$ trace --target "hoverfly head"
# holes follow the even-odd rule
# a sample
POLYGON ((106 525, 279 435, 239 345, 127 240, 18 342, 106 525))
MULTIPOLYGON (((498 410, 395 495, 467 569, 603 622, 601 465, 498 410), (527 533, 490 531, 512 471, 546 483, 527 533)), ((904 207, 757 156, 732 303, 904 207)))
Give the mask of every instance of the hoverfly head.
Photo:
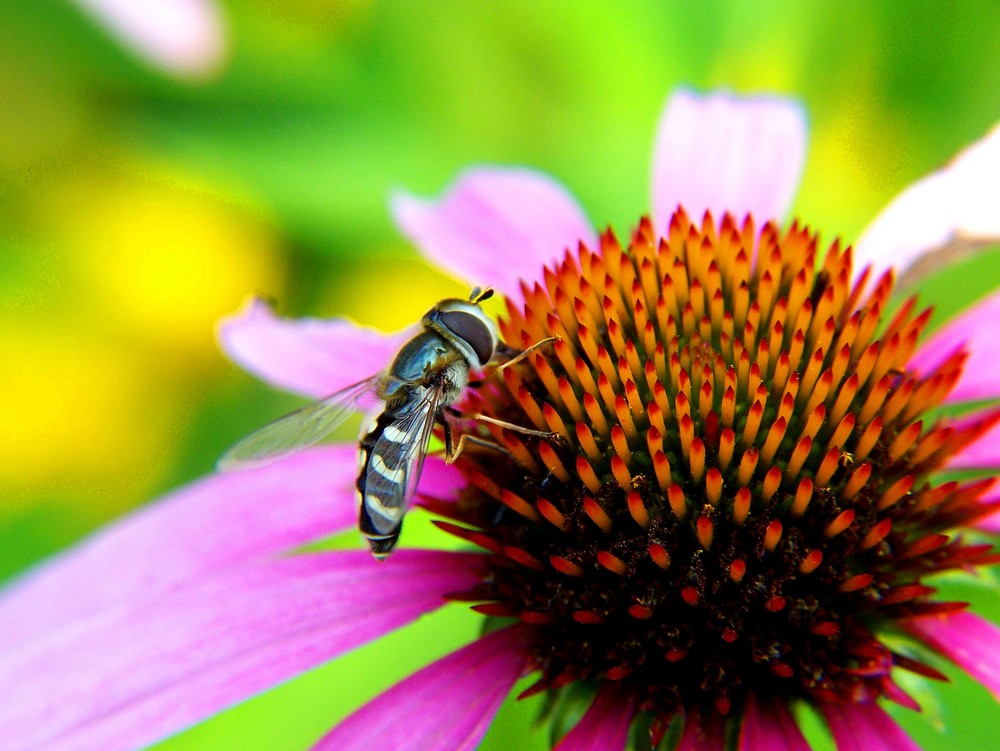
POLYGON ((480 294, 478 288, 473 291, 474 298, 469 300, 447 299, 440 301, 424 316, 423 324, 441 335, 462 352, 473 366, 484 367, 492 358, 499 342, 499 333, 495 322, 480 306, 481 302, 489 298, 493 293, 490 288, 480 294))

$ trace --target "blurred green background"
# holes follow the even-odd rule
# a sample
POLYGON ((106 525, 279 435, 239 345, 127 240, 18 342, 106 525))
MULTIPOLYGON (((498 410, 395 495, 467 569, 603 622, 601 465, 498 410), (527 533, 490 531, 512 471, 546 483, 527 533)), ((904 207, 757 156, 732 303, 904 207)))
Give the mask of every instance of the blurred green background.
MULTIPOLYGON (((348 315, 389 329, 409 324, 433 301, 464 288, 421 263, 391 224, 385 198, 397 186, 432 195, 470 163, 528 164, 552 173, 574 192, 596 224, 629 228, 648 207, 649 166, 654 127, 668 91, 679 85, 779 92, 801 98, 812 120, 809 158, 794 212, 816 227, 850 241, 897 191, 938 166, 1000 119, 1000 4, 993 2, 646 2, 372 2, 365 0, 227 0, 219 3, 221 56, 207 70, 185 71, 145 59, 70 0, 0 2, 0 579, 7 578, 149 498, 211 471, 215 458, 235 439, 300 403, 258 384, 225 361, 214 345, 213 324, 251 293, 264 294, 292 315, 348 315)), ((307 748, 333 721, 404 674, 469 639, 478 623, 460 609, 447 609, 398 634, 291 683, 164 744, 163 748, 307 748)), ((998 709, 985 691, 950 671, 958 685, 939 690, 946 732, 935 730, 936 719, 895 712, 926 748, 989 747, 998 709)), ((997 254, 987 255, 924 284, 923 295, 946 315, 1000 284, 997 254)), ((525 737, 535 706, 506 706, 486 745, 492 749, 545 747, 541 733, 525 737)), ((1000 620, 993 592, 966 586, 957 596, 971 597, 1000 620)))

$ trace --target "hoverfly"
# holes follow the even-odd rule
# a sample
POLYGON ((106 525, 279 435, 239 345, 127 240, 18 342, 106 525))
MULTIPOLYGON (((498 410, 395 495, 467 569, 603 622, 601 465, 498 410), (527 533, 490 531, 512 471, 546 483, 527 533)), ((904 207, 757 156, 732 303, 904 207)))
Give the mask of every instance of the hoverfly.
MULTIPOLYGON (((369 542, 373 556, 382 560, 389 555, 397 542, 407 506, 415 492, 434 425, 443 427, 446 457, 453 462, 469 440, 505 452, 500 446, 464 433, 453 447, 451 427, 445 415, 470 384, 470 370, 484 368, 498 356, 506 358, 496 369, 507 367, 555 338, 545 339, 518 353, 500 341, 496 324, 480 306, 494 291, 474 289, 468 300, 452 298, 441 300, 422 317, 420 331, 403 345, 386 370, 278 419, 239 441, 222 456, 217 465, 222 470, 258 467, 315 444, 344 422, 367 396, 375 396, 383 407, 359 440, 359 473, 356 483, 359 506, 359 529, 369 542)), ((478 414, 471 417, 524 433, 549 437, 549 433, 527 429, 478 414)))

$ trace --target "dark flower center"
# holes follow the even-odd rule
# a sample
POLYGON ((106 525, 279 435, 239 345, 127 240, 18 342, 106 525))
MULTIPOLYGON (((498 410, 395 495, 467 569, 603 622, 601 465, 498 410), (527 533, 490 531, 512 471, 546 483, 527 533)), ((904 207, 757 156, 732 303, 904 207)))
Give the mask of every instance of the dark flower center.
POLYGON ((692 709, 730 714, 752 692, 819 701, 857 701, 899 693, 889 674, 894 665, 937 677, 937 671, 892 651, 878 637, 896 619, 957 609, 962 604, 936 601, 922 577, 943 570, 992 560, 989 548, 965 543, 948 532, 974 519, 985 483, 932 482, 931 473, 993 423, 987 418, 958 426, 926 420, 958 378, 965 355, 953 353, 932 373, 915 374, 906 368, 931 311, 915 314, 912 298, 886 319, 893 277, 852 285, 851 252, 834 243, 817 263, 817 236, 795 223, 783 234, 770 223, 757 232, 750 218, 740 227, 727 214, 718 227, 708 215, 699 227, 678 211, 661 239, 644 219, 625 251, 609 230, 595 252, 582 247, 544 275, 500 324, 507 343, 526 347, 551 335, 560 337, 470 396, 467 409, 552 434, 546 440, 491 426, 494 440, 508 451, 469 452, 459 463, 469 482, 457 503, 428 503, 455 521, 439 525, 489 551, 481 586, 459 597, 479 601, 476 610, 529 623, 538 691, 581 681, 616 681, 658 719, 660 731, 674 714, 692 709))

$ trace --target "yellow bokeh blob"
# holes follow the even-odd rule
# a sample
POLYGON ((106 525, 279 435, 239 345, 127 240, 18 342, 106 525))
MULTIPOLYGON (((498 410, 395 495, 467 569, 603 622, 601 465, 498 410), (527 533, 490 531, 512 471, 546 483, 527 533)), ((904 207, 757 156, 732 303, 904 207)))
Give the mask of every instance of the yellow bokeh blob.
POLYGON ((420 317, 437 301, 446 297, 468 297, 470 290, 464 284, 445 276, 443 272, 429 265, 414 252, 404 255, 396 247, 381 253, 376 250, 367 250, 364 264, 357 264, 337 275, 324 298, 330 301, 329 310, 320 311, 324 315, 347 316, 361 323, 389 331, 399 330, 419 321, 420 317))
POLYGON ((123 347, 48 324, 13 326, 9 323, 0 327, 0 338, 11 357, 0 370, 0 486, 11 503, 28 489, 43 490, 56 497, 101 485, 104 489, 126 490, 137 483, 136 491, 143 491, 141 477, 151 464, 154 468, 159 461, 150 446, 163 446, 162 434, 169 432, 170 409, 176 405, 176 390, 169 387, 154 395, 150 386, 156 370, 123 347))
POLYGON ((78 182, 64 188, 64 234, 85 296, 92 296, 82 304, 94 307, 96 314, 124 336, 135 337, 135 346, 169 351, 173 357, 217 359, 212 328, 216 318, 235 309, 249 292, 272 296, 283 290, 283 270, 277 255, 275 235, 264 222, 184 183, 132 177, 124 180, 101 179, 78 182))
POLYGON ((28 276, 33 274, 40 293, 7 312, 0 325, 5 352, 0 371, 0 496, 6 499, 0 514, 44 490, 49 498, 119 509, 139 501, 162 481, 186 435, 185 415, 193 411, 200 391, 230 366, 217 350, 213 332, 217 318, 236 309, 248 293, 281 296, 284 285, 284 265, 275 229, 261 217, 236 202, 224 200, 184 176, 146 165, 144 169, 112 170, 72 175, 50 190, 36 194, 33 220, 39 228, 38 253, 23 252, 28 276))
MULTIPOLYGON (((853 243, 876 212, 894 192, 893 183, 899 176, 884 153, 883 142, 894 129, 892 121, 877 109, 863 91, 856 91, 853 102, 840 108, 828 118, 823 129, 813 133, 808 165, 798 206, 800 216, 821 225, 830 240, 839 235, 847 243, 853 243), (852 200, 844 201, 843 196, 851 196, 852 200)), ((901 143, 901 135, 893 140, 901 143)))

